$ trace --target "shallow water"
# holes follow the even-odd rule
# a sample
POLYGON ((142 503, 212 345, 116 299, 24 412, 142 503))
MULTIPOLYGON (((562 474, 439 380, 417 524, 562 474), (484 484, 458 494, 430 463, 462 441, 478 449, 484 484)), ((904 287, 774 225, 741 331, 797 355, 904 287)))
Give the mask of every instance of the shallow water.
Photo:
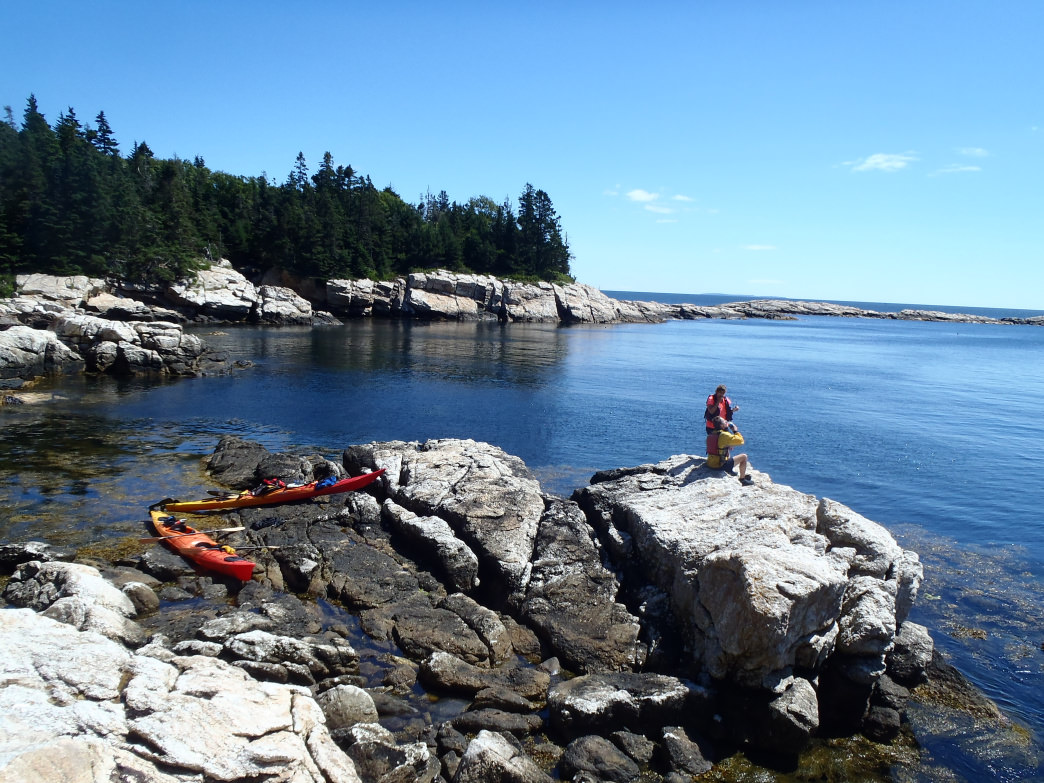
POLYGON ((238 434, 274 448, 316 452, 337 460, 344 446, 378 440, 462 437, 491 442, 526 461, 548 491, 567 495, 598 470, 658 461, 676 453, 703 453, 703 402, 718 383, 727 382, 753 466, 804 492, 833 498, 891 529, 904 545, 921 553, 927 574, 913 619, 926 625, 948 658, 1001 705, 1020 729, 1024 747, 1002 754, 979 734, 990 727, 941 727, 919 734, 925 761, 954 772, 955 780, 1035 778, 1044 734, 1044 635, 1040 607, 1044 605, 1044 490, 1038 446, 1044 435, 1044 329, 1035 327, 813 318, 790 321, 718 321, 560 328, 545 325, 433 324, 357 321, 339 328, 200 329, 207 342, 257 365, 231 376, 162 382, 68 377, 41 388, 49 403, 0 408, 0 537, 7 541, 35 537, 73 545, 120 542, 139 535, 147 504, 166 496, 195 497, 211 486, 198 463, 224 433, 238 434))

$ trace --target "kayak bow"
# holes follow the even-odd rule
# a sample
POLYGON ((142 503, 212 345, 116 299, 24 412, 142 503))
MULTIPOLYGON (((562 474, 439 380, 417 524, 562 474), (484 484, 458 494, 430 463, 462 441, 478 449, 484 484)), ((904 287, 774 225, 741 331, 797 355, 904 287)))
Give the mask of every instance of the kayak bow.
POLYGON ((158 534, 174 551, 203 568, 225 574, 243 581, 250 581, 255 564, 235 554, 231 547, 225 548, 206 534, 198 531, 164 511, 153 508, 150 512, 153 526, 158 534))

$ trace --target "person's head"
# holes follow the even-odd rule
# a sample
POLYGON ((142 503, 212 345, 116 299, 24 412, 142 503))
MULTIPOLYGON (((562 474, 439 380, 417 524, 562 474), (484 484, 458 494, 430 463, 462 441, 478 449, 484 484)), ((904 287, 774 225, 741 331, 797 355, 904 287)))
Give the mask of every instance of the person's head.
POLYGON ((719 398, 719 399, 724 397, 727 391, 726 386, 723 384, 717 387, 715 391, 715 397, 719 398))
POLYGON ((716 416, 713 420, 713 425, 716 430, 725 430, 727 427, 727 423, 724 418, 720 416, 716 416))

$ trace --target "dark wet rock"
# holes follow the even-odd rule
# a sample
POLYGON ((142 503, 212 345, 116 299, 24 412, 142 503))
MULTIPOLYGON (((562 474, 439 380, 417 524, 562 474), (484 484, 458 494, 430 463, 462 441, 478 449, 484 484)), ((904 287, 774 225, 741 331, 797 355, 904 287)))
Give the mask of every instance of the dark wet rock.
POLYGON ((410 600, 401 602, 393 606, 388 615, 393 625, 393 638, 406 655, 415 660, 422 660, 435 651, 446 652, 470 664, 489 665, 489 649, 472 629, 454 612, 433 606, 425 595, 420 595, 410 600))
POLYGON ((890 708, 899 712, 905 709, 906 704, 910 696, 910 691, 887 676, 882 676, 876 683, 871 699, 871 704, 890 708))
POLYGON ((372 699, 378 714, 381 718, 406 716, 418 714, 418 709, 399 697, 385 691, 371 689, 367 691, 372 699))
POLYGON ((459 731, 469 734, 473 734, 485 730, 524 736, 538 732, 544 727, 544 721, 540 716, 532 713, 526 714, 505 711, 492 708, 484 708, 465 712, 452 720, 453 727, 459 731))
POLYGON ((552 778, 539 767, 519 746, 500 733, 482 730, 468 745, 455 774, 453 783, 488 783, 492 781, 501 781, 505 783, 552 783, 552 778))
POLYGON ((574 779, 578 773, 585 772, 592 774, 599 780, 623 783, 636 780, 641 772, 638 764, 605 738, 593 734, 574 739, 567 747, 559 762, 560 773, 567 779, 574 779))
POLYGON ((477 692, 468 710, 494 709, 503 711, 524 713, 529 712, 534 712, 539 708, 536 704, 512 690, 499 686, 492 686, 481 690, 477 692))
POLYGON ((894 641, 894 645, 887 658, 887 669, 890 676, 897 682, 910 687, 920 684, 927 679, 927 672, 932 660, 934 644, 926 628, 908 621, 900 626, 894 641))
POLYGON ((192 598, 191 594, 180 588, 172 586, 165 586, 160 590, 159 595, 161 602, 178 602, 187 600, 192 598))
MULTIPOLYGON (((816 734, 821 724, 820 706, 816 692, 808 680, 800 677, 790 677, 778 684, 775 693, 756 690, 734 690, 720 698, 721 713, 725 716, 733 741, 748 743, 758 749, 783 756, 796 756, 808 743, 809 738, 816 734)), ((858 711, 861 716, 867 694, 859 691, 858 711)))
POLYGON ((445 652, 433 652, 421 665, 419 678, 429 688, 437 692, 473 696, 488 688, 503 688, 514 692, 529 700, 542 704, 546 698, 550 679, 546 673, 527 667, 512 667, 496 669, 486 669, 471 665, 445 652))
POLYGON ((609 737, 616 746, 633 760, 640 765, 648 764, 652 760, 657 747, 655 743, 643 735, 624 730, 612 732, 609 737))
POLYGON ((640 666, 645 662, 646 650, 638 638, 641 629, 638 621, 617 598, 620 586, 614 574, 602 565, 600 543, 579 507, 574 502, 551 501, 541 519, 532 557, 532 570, 520 614, 547 642, 569 669, 584 673, 591 671, 618 671, 640 666))
POLYGON ((467 595, 456 593, 447 596, 439 602, 438 607, 454 613, 471 629, 487 648, 490 664, 495 667, 509 661, 514 654, 510 635, 504 623, 496 612, 481 605, 467 595))
POLYGON ((671 772, 692 776, 700 775, 711 770, 713 765, 707 758, 710 754, 705 742, 691 738, 684 728, 679 726, 673 726, 664 728, 662 739, 662 744, 665 767, 671 772))
POLYGON ((436 742, 439 753, 455 752, 462 755, 466 749, 468 741, 465 735, 453 727, 451 723, 446 722, 438 727, 436 734, 436 742))
POLYGON ((863 721, 862 729, 864 734, 871 739, 880 742, 886 742, 892 740, 898 735, 901 725, 900 713, 896 710, 885 706, 872 705, 863 721))
POLYGON ((670 725, 678 725, 709 718, 712 694, 705 688, 688 681, 667 675, 629 672, 585 675, 555 684, 548 693, 547 702, 550 726, 563 737, 575 737, 590 734, 606 736, 617 730, 644 732, 670 725))
POLYGON ((157 611, 160 605, 160 600, 155 588, 143 582, 131 582, 124 583, 121 587, 122 592, 130 599, 135 609, 136 616, 140 616, 157 611))
POLYGON ((11 574, 17 566, 30 561, 48 562, 53 561, 68 561, 74 559, 75 551, 69 548, 53 546, 47 543, 38 541, 28 541, 28 542, 0 544, 0 574, 11 574))

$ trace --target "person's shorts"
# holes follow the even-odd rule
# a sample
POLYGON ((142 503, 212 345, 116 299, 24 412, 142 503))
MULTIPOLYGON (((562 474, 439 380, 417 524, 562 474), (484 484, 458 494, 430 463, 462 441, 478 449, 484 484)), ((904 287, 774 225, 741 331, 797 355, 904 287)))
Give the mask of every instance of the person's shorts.
POLYGON ((728 459, 723 462, 720 469, 727 471, 732 471, 735 463, 734 458, 730 456, 728 459))

